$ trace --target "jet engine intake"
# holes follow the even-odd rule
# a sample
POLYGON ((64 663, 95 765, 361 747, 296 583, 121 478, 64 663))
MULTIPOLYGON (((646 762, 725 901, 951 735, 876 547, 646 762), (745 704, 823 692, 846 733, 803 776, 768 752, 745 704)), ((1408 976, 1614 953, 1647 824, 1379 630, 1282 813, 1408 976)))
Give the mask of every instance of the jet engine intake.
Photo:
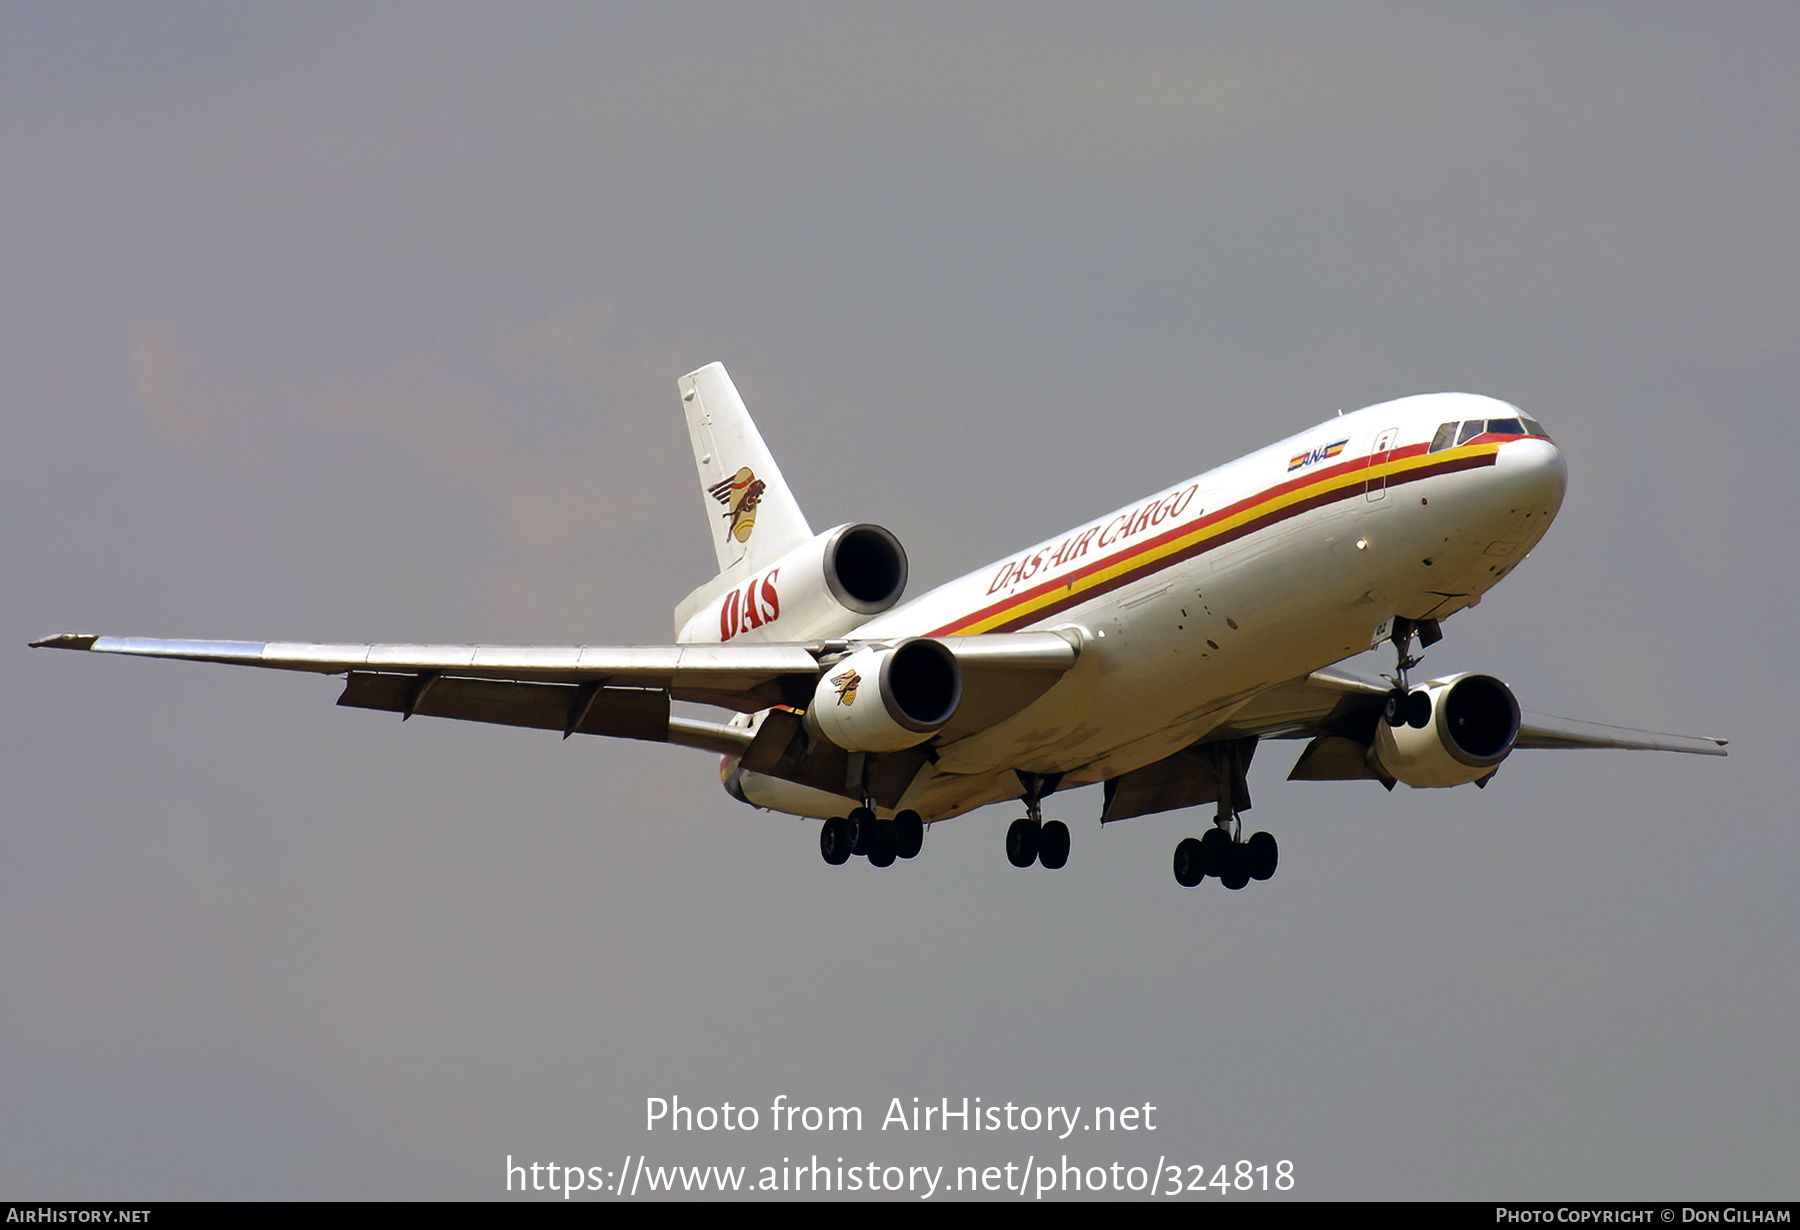
POLYGON ((888 648, 866 647, 855 651, 824 670, 805 718, 809 726, 836 746, 850 752, 893 752, 918 745, 943 726, 955 713, 962 697, 962 672, 954 654, 938 640, 915 637, 888 648))
POLYGON ((1520 727, 1520 709, 1511 691, 1499 679, 1481 674, 1465 673, 1420 685, 1430 704, 1430 719, 1422 726, 1377 724, 1371 757, 1384 775, 1414 787, 1446 787, 1476 781, 1489 775, 1511 752, 1520 727))
POLYGON ((864 523, 845 526, 831 533, 824 552, 823 575, 831 595, 847 610, 870 616, 886 611, 896 603, 904 591, 908 578, 908 560, 905 552, 895 535, 883 527, 864 523))
POLYGON ((907 555, 896 537, 884 527, 863 523, 838 526, 800 544, 772 565, 751 575, 726 573, 691 593, 677 610, 677 642, 684 643, 747 641, 795 641, 843 636, 899 601, 908 580, 907 555))

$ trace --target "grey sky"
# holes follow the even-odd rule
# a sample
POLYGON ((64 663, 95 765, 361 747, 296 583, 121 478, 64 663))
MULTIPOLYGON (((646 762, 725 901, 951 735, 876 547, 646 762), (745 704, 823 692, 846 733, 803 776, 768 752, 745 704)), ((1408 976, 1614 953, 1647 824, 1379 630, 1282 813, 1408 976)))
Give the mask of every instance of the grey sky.
POLYGON ((1797 1122, 1796 836, 1782 762, 1793 746, 1799 181, 1800 20, 1783 5, 733 6, 12 5, 0 10, 0 324, 7 816, 0 837, 0 1189, 10 1197, 500 1197, 505 1157, 615 1167, 622 1156, 759 1165, 816 1153, 887 1162, 1293 1160, 1303 1197, 1792 1198, 1797 1122), (1429 668, 1493 670, 1534 710, 1733 739, 1731 758, 1523 752, 1482 792, 1283 782, 1297 746, 1265 745, 1252 772, 1253 824, 1281 837, 1281 874, 1242 893, 1176 888, 1168 855, 1204 816, 1148 817, 1098 831, 1096 790, 1056 799, 1075 844, 1062 874, 1007 867, 998 807, 939 827, 912 865, 824 867, 813 826, 733 803, 701 753, 336 710, 330 681, 25 651, 50 631, 345 640, 662 642, 673 603, 712 572, 673 381, 714 358, 728 364, 815 525, 877 520, 908 545, 916 590, 1344 409, 1411 392, 1467 388, 1527 406, 1569 455, 1570 496, 1531 564, 1447 628, 1429 668), (646 1136, 644 1097, 766 1105, 776 1095, 883 1110, 891 1097, 1161 1107, 1152 1138, 646 1136))

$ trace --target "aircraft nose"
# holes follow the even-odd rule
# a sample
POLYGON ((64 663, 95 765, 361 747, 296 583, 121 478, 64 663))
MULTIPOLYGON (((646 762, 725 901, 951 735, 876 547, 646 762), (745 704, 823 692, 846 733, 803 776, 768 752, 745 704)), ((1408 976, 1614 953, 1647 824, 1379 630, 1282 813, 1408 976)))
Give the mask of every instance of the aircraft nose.
POLYGON ((1535 507, 1551 518, 1559 508, 1567 488, 1567 465, 1561 450, 1550 439, 1528 438, 1507 442, 1498 451, 1496 471, 1511 495, 1525 505, 1535 507))

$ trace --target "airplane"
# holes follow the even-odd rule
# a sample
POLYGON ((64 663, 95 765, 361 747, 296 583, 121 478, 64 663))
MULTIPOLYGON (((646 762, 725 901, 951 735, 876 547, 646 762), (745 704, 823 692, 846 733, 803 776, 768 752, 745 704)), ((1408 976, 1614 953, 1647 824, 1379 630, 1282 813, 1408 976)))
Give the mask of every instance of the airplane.
POLYGON ((670 743, 720 754, 724 790, 753 807, 820 820, 820 854, 833 866, 857 856, 880 868, 920 854, 927 826, 1008 799, 1024 804, 1004 843, 1012 866, 1062 869, 1071 854, 1068 825, 1042 816, 1044 801, 1059 789, 1102 783, 1101 824, 1214 803, 1213 824, 1175 847, 1173 875, 1186 888, 1212 876, 1232 890, 1273 876, 1280 849, 1267 831, 1243 837, 1249 763, 1264 739, 1306 740, 1290 780, 1369 780, 1418 788, 1485 787, 1515 749, 1617 748, 1725 755, 1725 739, 1654 733, 1524 712, 1501 679, 1473 671, 1409 680, 1446 618, 1481 601, 1543 538, 1565 497, 1566 460, 1539 422, 1504 401, 1463 392, 1408 396, 1339 416, 1031 546, 905 602, 908 555, 891 531, 862 522, 814 532, 723 365, 712 363, 677 381, 720 572, 676 606, 674 643, 664 646, 337 645, 59 635, 32 643, 44 647, 344 675, 340 706, 670 743), (1386 642, 1396 654, 1394 674, 1376 682, 1335 666, 1386 642), (723 723, 673 713, 676 700, 731 711, 723 723))

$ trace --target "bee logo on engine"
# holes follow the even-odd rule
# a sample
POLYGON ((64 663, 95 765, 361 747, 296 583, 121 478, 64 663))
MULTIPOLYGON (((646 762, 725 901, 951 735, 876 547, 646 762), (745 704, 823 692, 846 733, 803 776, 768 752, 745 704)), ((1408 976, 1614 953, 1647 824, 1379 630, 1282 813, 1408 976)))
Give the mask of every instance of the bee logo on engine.
POLYGON ((860 683, 860 674, 854 670, 848 670, 831 678, 830 682, 836 685, 839 703, 846 706, 854 704, 858 687, 860 683))
POLYGON ((723 517, 728 518, 727 536, 746 543, 754 529, 756 508, 766 489, 766 484, 755 476, 750 467, 742 467, 731 477, 723 480, 709 488, 709 493, 727 508, 723 517))

